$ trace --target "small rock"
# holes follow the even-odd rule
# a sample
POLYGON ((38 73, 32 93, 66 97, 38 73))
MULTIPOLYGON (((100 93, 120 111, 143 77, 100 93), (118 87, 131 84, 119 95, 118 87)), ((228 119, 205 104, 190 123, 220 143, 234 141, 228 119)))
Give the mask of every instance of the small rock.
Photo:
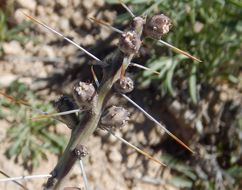
POLYGON ((71 22, 75 25, 73 26, 77 27, 81 26, 84 22, 84 18, 80 11, 76 11, 78 12, 74 12, 74 13, 71 17, 71 22))
POLYGON ((45 10, 43 6, 38 5, 36 9, 37 16, 38 15, 42 15, 40 16, 45 15, 45 10))
POLYGON ((89 9, 93 8, 94 1, 90 0, 85 0, 87 1, 83 1, 82 6, 83 4, 84 8, 88 9, 86 10, 91 10, 89 9))
POLYGON ((17 0, 17 4, 18 4, 20 8, 24 8, 28 9, 32 11, 34 11, 36 7, 36 1, 34 0, 17 0))
POLYGON ((76 8, 81 4, 81 0, 72 0, 72 4, 74 8, 76 8))
POLYGON ((17 41, 10 41, 12 42, 4 43, 3 44, 3 50, 5 54, 10 55, 18 55, 16 54, 20 55, 21 54, 23 50, 19 42, 17 41))
POLYGON ((101 7, 104 6, 105 2, 104 0, 97 0, 96 2, 95 0, 95 4, 97 7, 101 7))
POLYGON ((58 24, 59 24, 61 30, 64 31, 69 32, 70 30, 70 25, 69 20, 65 18, 62 18, 60 19, 58 24))
POLYGON ((54 7, 55 3, 55 1, 45 0, 37 0, 38 4, 43 6, 54 7))
POLYGON ((117 149, 113 149, 109 152, 108 156, 110 160, 110 161, 114 162, 119 163, 122 161, 122 156, 118 150, 117 149))
POLYGON ((91 45, 95 43, 95 40, 92 35, 86 35, 84 38, 84 42, 86 43, 82 43, 86 45, 91 45))
POLYGON ((55 2, 59 3, 58 4, 64 8, 66 8, 68 6, 68 2, 70 1, 66 0, 59 0, 55 2))
POLYGON ((39 56, 49 58, 55 58, 55 56, 56 58, 55 53, 52 47, 47 45, 43 45, 45 46, 42 46, 41 50, 40 48, 39 56))
POLYGON ((33 79, 29 77, 21 77, 18 81, 27 85, 29 85, 33 84, 33 79))
POLYGON ((220 93, 220 100, 224 102, 226 102, 227 101, 229 96, 227 92, 225 91, 224 91, 220 93))
POLYGON ((5 88, 3 87, 8 87, 13 81, 17 79, 17 76, 12 74, 4 74, 6 75, 1 75, 0 78, 0 87, 3 88, 1 87, 5 88))
POLYGON ((22 8, 17 9, 14 13, 14 18, 15 22, 19 24, 23 22, 24 21, 26 21, 26 16, 22 13, 28 14, 26 15, 30 15, 30 11, 28 9, 22 8))
POLYGON ((28 41, 24 46, 25 51, 32 54, 32 55, 36 55, 36 51, 37 53, 39 51, 39 47, 34 45, 33 41, 28 41))

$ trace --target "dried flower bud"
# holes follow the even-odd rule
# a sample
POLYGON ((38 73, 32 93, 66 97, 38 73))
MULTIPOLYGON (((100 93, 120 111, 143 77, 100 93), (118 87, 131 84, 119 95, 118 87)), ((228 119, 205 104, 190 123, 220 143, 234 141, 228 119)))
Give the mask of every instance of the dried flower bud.
POLYGON ((122 107, 112 106, 108 108, 107 108, 102 115, 101 119, 101 123, 100 124, 104 126, 111 127, 120 127, 124 126, 129 119, 129 115, 130 115, 128 111, 122 107))
POLYGON ((141 41, 140 38, 135 31, 127 31, 122 34, 121 35, 119 42, 119 47, 120 49, 123 53, 128 55, 136 53, 139 51, 141 45, 141 41))
MULTIPOLYGON (((77 109, 77 105, 68 97, 66 96, 62 96, 57 100, 55 101, 54 105, 57 111, 59 112, 63 112, 71 110, 77 109)), ((73 114, 70 114, 59 116, 64 122, 68 127, 72 129, 78 124, 79 120, 76 114, 75 113, 71 113, 73 114)))
POLYGON ((152 17, 148 20, 147 21, 145 25, 145 30, 144 30, 146 35, 156 39, 160 39, 164 34, 168 33, 172 25, 171 22, 170 18, 169 18, 163 14, 159 14, 161 15, 156 15, 152 17))
POLYGON ((81 82, 80 80, 74 87, 73 96, 77 103, 80 108, 90 110, 93 105, 93 103, 96 99, 96 90, 92 83, 81 82))
POLYGON ((88 151, 86 147, 80 144, 79 145, 78 144, 74 150, 75 154, 78 158, 78 159, 82 159, 80 158, 84 157, 88 155, 88 151))
POLYGON ((114 87, 117 92, 122 93, 127 93, 131 92, 134 88, 134 84, 133 80, 129 77, 122 77, 122 78, 115 82, 114 87))

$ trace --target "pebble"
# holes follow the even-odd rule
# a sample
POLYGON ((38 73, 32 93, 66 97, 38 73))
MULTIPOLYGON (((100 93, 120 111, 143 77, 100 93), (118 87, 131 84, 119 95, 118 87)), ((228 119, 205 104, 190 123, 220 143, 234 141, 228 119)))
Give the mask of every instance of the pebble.
POLYGON ((72 24, 73 23, 75 27, 79 27, 84 23, 84 19, 83 16, 80 11, 76 11, 76 13, 75 11, 73 15, 72 13, 71 20, 72 24))
POLYGON ((100 7, 104 6, 105 2, 104 0, 97 0, 99 1, 95 1, 95 5, 99 7, 100 7))
POLYGON ((70 1, 66 0, 59 0, 55 2, 59 3, 58 4, 64 8, 66 8, 68 6, 68 2, 70 1))
POLYGON ((39 56, 41 57, 50 58, 55 58, 56 57, 53 47, 47 45, 43 45, 39 52, 39 56))
POLYGON ((122 156, 119 151, 115 148, 113 148, 108 154, 108 159, 109 157, 110 161, 118 163, 121 163, 122 159, 122 156))
POLYGON ((3 43, 3 50, 5 54, 10 55, 21 55, 23 51, 23 50, 19 42, 17 41, 13 41, 9 42, 3 43))
POLYGON ((36 1, 34 0, 17 0, 17 4, 18 4, 20 8, 24 8, 28 9, 32 11, 34 11, 36 7, 36 1))
POLYGON ((81 4, 81 0, 72 0, 72 4, 74 7, 75 8, 76 8, 81 4))
POLYGON ((39 5, 45 6, 46 8, 46 6, 50 7, 54 7, 56 3, 55 1, 45 0, 37 0, 39 5))
POLYGON ((93 8, 94 1, 92 0, 85 0, 87 1, 83 1, 82 5, 84 5, 82 6, 88 10, 91 10, 89 9, 93 8))
POLYGON ((61 20, 60 18, 58 23, 61 30, 65 32, 69 32, 70 30, 70 25, 69 20, 65 18, 61 18, 61 20))
POLYGON ((8 87, 13 81, 17 79, 17 75, 9 74, 3 74, 1 75, 0 76, 0 87, 3 88, 8 87))
POLYGON ((19 24, 23 22, 24 21, 28 20, 24 14, 22 13, 28 14, 26 15, 30 15, 30 11, 28 9, 22 8, 17 9, 14 13, 14 19, 17 24, 19 24))

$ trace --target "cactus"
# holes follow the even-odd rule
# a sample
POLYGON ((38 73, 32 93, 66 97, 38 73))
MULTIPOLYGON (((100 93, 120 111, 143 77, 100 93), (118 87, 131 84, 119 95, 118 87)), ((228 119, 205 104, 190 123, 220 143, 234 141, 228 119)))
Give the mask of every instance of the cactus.
MULTIPOLYGON (((104 64, 99 64, 103 70, 103 76, 100 84, 96 81, 97 88, 95 89, 93 85, 84 82, 80 82, 74 87, 73 96, 79 107, 85 114, 81 121, 77 122, 76 118, 70 117, 64 119, 69 127, 72 131, 69 142, 61 158, 51 173, 52 177, 48 179, 45 189, 59 189, 65 176, 67 175, 73 166, 77 159, 75 152, 77 147, 85 143, 85 142, 99 126, 104 128, 113 127, 119 127, 124 125, 128 118, 128 112, 121 107, 111 106, 113 107, 106 108, 106 103, 112 94, 113 90, 121 94, 129 92, 133 90, 133 81, 129 78, 125 76, 125 72, 132 60, 139 51, 141 44, 142 38, 146 35, 153 38, 161 38, 162 35, 168 32, 171 24, 170 19, 162 14, 163 15, 156 15, 147 21, 141 17, 134 17, 129 28, 122 33, 119 40, 119 47, 111 57, 103 61, 104 64), (78 123, 75 127, 73 123, 78 123)), ((170 135, 179 142, 182 142, 180 140, 169 132, 170 135)), ((35 21, 36 21, 33 17, 27 16, 35 21)), ((38 21, 42 26, 46 26, 38 21)), ((94 59, 100 62, 98 58, 94 59)), ((65 109, 60 111, 66 111, 65 109)))
MULTIPOLYGON (((173 138, 179 143, 191 152, 194 153, 191 149, 141 108, 124 94, 134 90, 134 84, 131 78, 127 77, 125 73, 127 68, 132 65, 134 66, 137 64, 132 63, 132 59, 137 55, 142 44, 142 38, 149 37, 158 40, 165 34, 169 32, 171 25, 171 20, 163 14, 154 16, 147 20, 141 16, 136 16, 122 3, 123 6, 130 12, 133 19, 128 28, 124 32, 114 28, 114 31, 121 33, 117 50, 111 56, 102 61, 87 51, 83 48, 60 33, 49 27, 43 23, 30 16, 26 15, 27 17, 48 29, 66 40, 76 46, 97 61, 92 66, 97 65, 101 67, 103 72, 103 76, 100 83, 97 79, 94 72, 93 73, 96 84, 95 88, 93 84, 80 81, 73 87, 73 95, 75 102, 64 96, 58 99, 55 104, 56 110, 61 113, 67 113, 70 115, 58 114, 50 114, 34 118, 37 119, 59 115, 60 120, 64 122, 72 131, 68 144, 63 154, 54 168, 51 173, 51 176, 48 180, 45 186, 45 190, 60 189, 63 185, 64 178, 70 171, 77 160, 86 155, 83 146, 85 142, 92 134, 95 130, 99 127, 108 131, 116 137, 120 139, 112 130, 112 128, 122 127, 128 121, 129 117, 128 111, 121 107, 112 106, 107 108, 106 103, 114 91, 120 94, 139 109, 144 112, 145 115, 161 127, 173 138), (73 112, 83 112, 84 116, 80 120, 73 112)), ((139 152, 156 162, 162 164, 160 161, 155 159, 132 145, 130 146, 134 148, 139 152)), ((198 60, 189 54, 176 48, 177 51, 184 54, 193 59, 198 60)), ((95 21, 100 24, 105 23, 92 18, 95 21)), ((107 24, 103 24, 111 28, 113 28, 107 24)), ((166 45, 170 47, 174 49, 172 45, 166 45)), ((125 140, 121 141, 128 144, 125 140)))

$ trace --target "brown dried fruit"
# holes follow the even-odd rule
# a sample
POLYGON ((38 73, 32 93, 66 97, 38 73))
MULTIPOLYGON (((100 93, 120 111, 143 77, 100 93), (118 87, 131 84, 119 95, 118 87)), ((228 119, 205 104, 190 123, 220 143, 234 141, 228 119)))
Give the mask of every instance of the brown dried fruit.
POLYGON ((134 84, 133 80, 129 77, 123 77, 117 81, 116 82, 114 85, 115 90, 120 93, 127 93, 131 92, 134 88, 134 84))
POLYGON ((139 50, 141 45, 141 41, 140 38, 135 31, 127 31, 123 33, 120 38, 119 43, 119 47, 121 51, 125 54, 129 55, 137 53, 139 50))
POLYGON ((74 87, 73 93, 74 99, 75 99, 77 103, 80 108, 90 110, 93 105, 94 100, 97 99, 94 97, 98 96, 96 94, 96 90, 92 83, 81 82, 80 80, 74 87))
POLYGON ((77 159, 82 159, 80 158, 84 157, 88 155, 88 151, 86 147, 82 145, 77 145, 75 149, 74 148, 75 155, 79 158, 77 159))
POLYGON ((147 20, 144 31, 147 36, 157 39, 160 39, 163 35, 168 33, 172 25, 171 23, 171 19, 163 14, 159 14, 161 15, 156 15, 147 20))
POLYGON ((107 108, 102 115, 101 120, 101 125, 108 127, 123 127, 129 119, 129 117, 130 113, 125 109, 122 107, 112 106, 108 108, 107 108))

